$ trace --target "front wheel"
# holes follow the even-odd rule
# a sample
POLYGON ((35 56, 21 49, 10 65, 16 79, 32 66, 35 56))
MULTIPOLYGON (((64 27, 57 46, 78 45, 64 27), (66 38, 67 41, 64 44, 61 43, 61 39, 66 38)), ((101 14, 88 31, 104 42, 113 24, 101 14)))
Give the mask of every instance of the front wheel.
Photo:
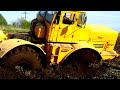
POLYGON ((8 52, 3 58, 3 66, 11 69, 12 70, 16 70, 16 68, 20 68, 19 67, 23 69, 21 70, 40 70, 41 69, 42 71, 42 66, 41 61, 43 58, 43 54, 38 54, 35 50, 28 46, 19 46, 15 48, 8 52))

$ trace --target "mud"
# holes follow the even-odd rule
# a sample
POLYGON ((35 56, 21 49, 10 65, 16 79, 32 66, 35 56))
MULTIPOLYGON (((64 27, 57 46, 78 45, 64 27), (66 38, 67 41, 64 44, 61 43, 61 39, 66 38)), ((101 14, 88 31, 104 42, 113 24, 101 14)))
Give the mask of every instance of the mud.
MULTIPOLYGON (((31 72, 27 77, 23 72, 18 74, 17 72, 14 72, 10 70, 6 69, 0 68, 0 79, 120 79, 120 57, 116 58, 115 58, 113 62, 109 63, 103 63, 99 65, 91 65, 88 70, 87 73, 83 74, 82 73, 79 69, 74 68, 70 66, 64 67, 58 65, 54 66, 50 66, 45 69, 44 69, 40 71, 31 71, 31 72)), ((120 35, 119 38, 118 38, 115 46, 115 50, 119 53, 120 53, 120 35)), ((12 33, 10 37, 23 38, 25 34, 19 35, 20 34, 12 35, 12 33)))

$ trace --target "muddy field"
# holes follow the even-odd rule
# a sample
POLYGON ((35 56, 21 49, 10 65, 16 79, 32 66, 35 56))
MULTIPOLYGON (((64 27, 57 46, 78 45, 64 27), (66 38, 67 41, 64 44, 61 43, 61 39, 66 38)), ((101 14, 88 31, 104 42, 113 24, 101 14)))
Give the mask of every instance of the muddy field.
MULTIPOLYGON (((115 61, 110 63, 109 65, 109 63, 105 63, 100 65, 92 65, 90 66, 88 71, 87 74, 81 76, 81 72, 79 72, 79 69, 70 68, 70 66, 65 67, 57 66, 51 66, 47 68, 40 71, 31 71, 31 72, 30 76, 28 71, 27 73, 23 72, 19 73, 19 74, 16 72, 11 71, 11 70, 0 68, 0 79, 120 79, 120 57, 114 59, 115 61), (66 68, 69 67, 69 69, 66 68)), ((120 52, 120 35, 119 37, 116 44, 115 49, 119 54, 120 52)), ((22 38, 24 35, 25 34, 21 35, 17 35, 13 36, 12 33, 10 37, 16 37, 22 38)))

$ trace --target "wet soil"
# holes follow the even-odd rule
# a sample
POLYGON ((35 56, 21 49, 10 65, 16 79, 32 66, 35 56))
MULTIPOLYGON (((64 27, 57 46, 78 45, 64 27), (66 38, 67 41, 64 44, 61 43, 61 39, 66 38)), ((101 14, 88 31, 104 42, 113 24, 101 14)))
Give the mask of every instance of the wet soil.
MULTIPOLYGON (((120 79, 120 57, 116 58, 115 59, 114 57, 113 62, 109 63, 108 62, 100 64, 101 65, 91 65, 89 68, 87 73, 83 75, 81 73, 79 70, 79 69, 74 68, 70 66, 64 67, 58 65, 54 66, 50 66, 46 68, 41 71, 31 71, 31 72, 28 76, 23 73, 24 72, 20 73, 14 72, 10 70, 2 68, 0 68, 0 79, 120 79)), ((120 53, 120 35, 119 38, 118 38, 115 46, 115 50, 119 53, 120 53)), ((9 37, 23 38, 25 34, 23 33, 22 35, 18 34, 14 35, 14 34, 9 37)))

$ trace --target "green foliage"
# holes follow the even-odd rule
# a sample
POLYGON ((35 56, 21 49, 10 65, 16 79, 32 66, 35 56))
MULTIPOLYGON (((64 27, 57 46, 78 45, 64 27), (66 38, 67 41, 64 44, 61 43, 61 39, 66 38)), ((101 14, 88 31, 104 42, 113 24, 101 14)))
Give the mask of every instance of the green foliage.
POLYGON ((0 16, 0 25, 8 25, 7 21, 6 20, 2 15, 1 13, 0 16))
POLYGON ((0 25, 0 30, 2 30, 6 32, 14 33, 19 32, 28 32, 30 30, 28 29, 18 28, 18 27, 11 25, 3 26, 5 25, 0 25))
POLYGON ((30 22, 24 19, 25 18, 21 18, 19 19, 18 19, 14 22, 12 24, 13 26, 25 29, 29 29, 30 27, 30 22))
POLYGON ((26 20, 22 18, 21 20, 20 18, 20 23, 22 28, 27 29, 31 28, 30 27, 30 22, 29 22, 26 20))
POLYGON ((15 28, 16 26, 16 22, 13 22, 12 24, 15 28))

